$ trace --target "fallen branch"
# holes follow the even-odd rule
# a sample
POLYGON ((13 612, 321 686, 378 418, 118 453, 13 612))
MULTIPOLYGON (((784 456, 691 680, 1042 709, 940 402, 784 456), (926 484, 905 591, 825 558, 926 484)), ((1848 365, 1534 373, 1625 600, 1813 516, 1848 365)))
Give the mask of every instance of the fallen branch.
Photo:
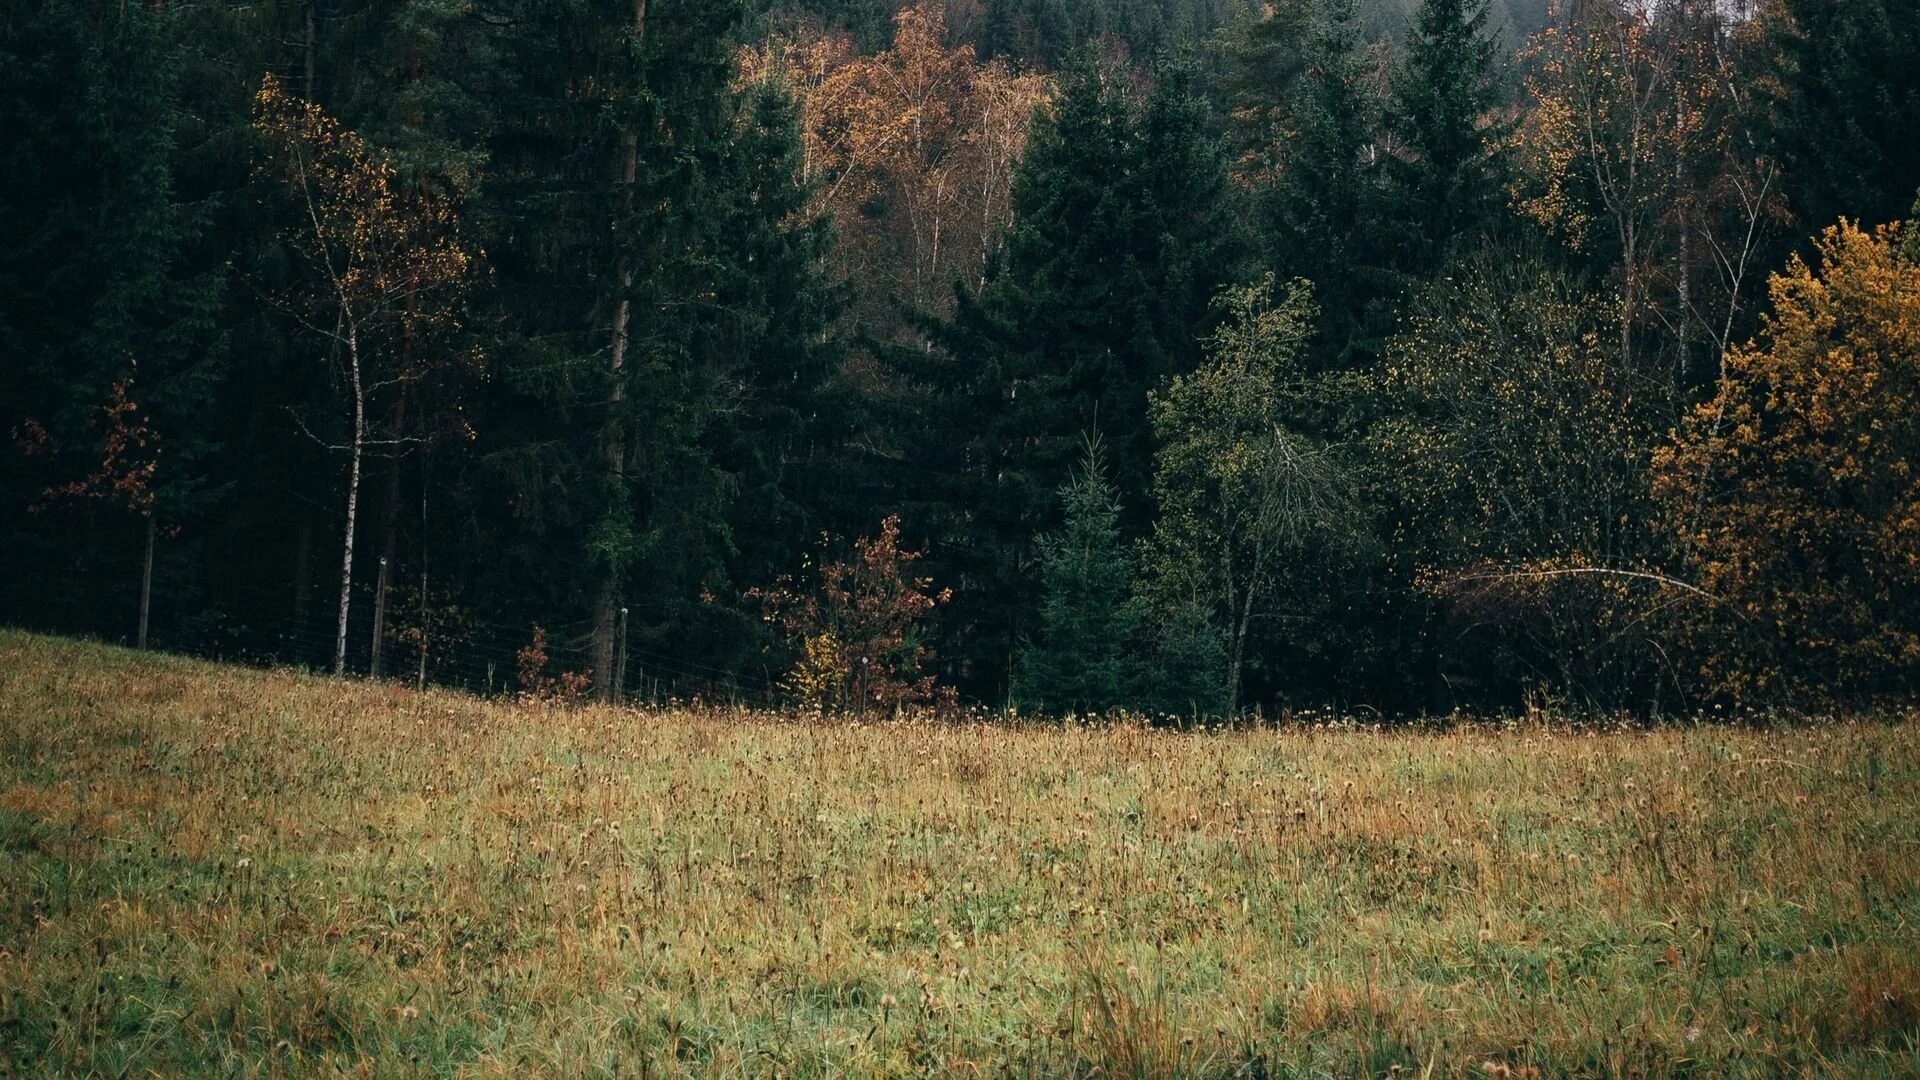
MULTIPOLYGON (((1602 567, 1573 567, 1553 569, 1520 570, 1464 575, 1452 579, 1454 583, 1486 581, 1507 582, 1574 576, 1609 576, 1648 581, 1699 596, 1719 606, 1729 606, 1726 601, 1690 583, 1653 572, 1615 569, 1602 567)), ((1737 614, 1741 614, 1737 608, 1730 608, 1737 614)))

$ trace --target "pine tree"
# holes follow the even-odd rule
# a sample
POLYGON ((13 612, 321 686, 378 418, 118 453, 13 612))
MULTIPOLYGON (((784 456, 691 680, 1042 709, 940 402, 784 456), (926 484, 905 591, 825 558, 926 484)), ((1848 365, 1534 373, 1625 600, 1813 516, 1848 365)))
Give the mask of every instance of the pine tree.
POLYGON ((1013 692, 1014 701, 1053 711, 1099 712, 1125 703, 1129 684, 1128 648, 1133 635, 1133 610, 1129 602, 1131 565, 1120 527, 1120 507, 1116 491, 1106 478, 1101 444, 1097 434, 1088 438, 1082 466, 1060 492, 1065 518, 1061 528, 1037 540, 1041 600, 1038 635, 1021 651, 1013 692))

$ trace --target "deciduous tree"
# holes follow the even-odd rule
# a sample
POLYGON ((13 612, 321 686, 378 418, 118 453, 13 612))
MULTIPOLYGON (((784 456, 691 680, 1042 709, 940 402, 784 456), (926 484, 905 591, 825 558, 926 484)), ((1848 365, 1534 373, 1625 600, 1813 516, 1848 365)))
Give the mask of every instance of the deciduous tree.
POLYGON ((1257 622, 1273 619, 1287 567, 1315 545, 1340 542, 1358 526, 1351 483, 1344 469, 1324 450, 1286 428, 1288 396, 1299 391, 1303 378, 1301 352, 1314 320, 1310 286, 1298 281, 1287 284, 1277 298, 1272 278, 1226 290, 1219 299, 1226 319, 1210 340, 1207 357, 1198 370, 1175 378, 1166 390, 1151 395, 1151 415, 1156 442, 1154 492, 1157 512, 1144 566, 1153 609, 1171 615, 1200 610, 1220 634, 1226 661, 1221 699, 1236 708, 1257 622))
POLYGON ((1724 602, 1731 615, 1693 627, 1697 671, 1714 690, 1758 697, 1912 693, 1920 666, 1920 564, 1913 539, 1920 534, 1920 267, 1901 249, 1905 228, 1888 226, 1868 231, 1844 220, 1817 238, 1814 263, 1796 257, 1770 283, 1771 306, 1758 341, 1729 352, 1719 393, 1688 416, 1673 446, 1655 456, 1657 491, 1698 586, 1724 602))
POLYGON ((861 317, 871 332, 890 339, 909 332, 900 310, 945 313, 956 281, 976 286, 1010 219, 1009 194, 1014 163, 1022 152, 1028 121, 1050 94, 1050 80, 999 61, 979 62, 971 45, 947 46, 944 8, 925 0, 897 12, 891 47, 871 56, 858 55, 849 39, 829 33, 743 49, 739 61, 744 80, 776 74, 803 102, 805 140, 804 173, 814 192, 815 207, 834 220, 840 267, 856 281, 862 300, 861 317))
POLYGON ((316 105, 289 96, 273 76, 265 78, 257 95, 255 129, 272 150, 267 165, 288 189, 302 222, 285 239, 307 266, 307 291, 291 300, 289 311, 329 346, 329 357, 344 365, 346 406, 349 417, 347 441, 335 447, 348 455, 341 574, 334 656, 334 674, 344 674, 364 454, 373 443, 369 407, 375 396, 404 382, 412 374, 403 360, 404 346, 424 329, 458 323, 458 297, 470 277, 475 255, 461 236, 454 206, 434 196, 400 191, 393 165, 316 105))
POLYGON ((932 656, 925 642, 923 618, 951 599, 951 592, 912 572, 923 553, 902 548, 898 517, 884 519, 879 535, 857 539, 852 559, 837 559, 820 566, 817 587, 800 586, 789 580, 773 588, 748 593, 763 603, 768 620, 780 628, 798 655, 781 687, 809 707, 841 711, 893 710, 908 705, 951 700, 952 690, 940 686, 924 668, 932 656))

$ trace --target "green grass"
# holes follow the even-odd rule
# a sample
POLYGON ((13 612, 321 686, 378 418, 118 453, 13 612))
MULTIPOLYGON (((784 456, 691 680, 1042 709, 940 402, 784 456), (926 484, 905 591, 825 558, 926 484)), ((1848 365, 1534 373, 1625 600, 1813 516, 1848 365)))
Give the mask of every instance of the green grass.
POLYGON ((0 632, 0 1072, 171 1074, 1351 1076, 1920 1074, 1920 724, 1861 721, 1775 732, 1705 729, 1590 735, 1539 727, 1431 734, 1298 730, 1179 734, 1127 728, 1016 729, 908 724, 820 725, 749 716, 553 708, 210 665, 0 632))

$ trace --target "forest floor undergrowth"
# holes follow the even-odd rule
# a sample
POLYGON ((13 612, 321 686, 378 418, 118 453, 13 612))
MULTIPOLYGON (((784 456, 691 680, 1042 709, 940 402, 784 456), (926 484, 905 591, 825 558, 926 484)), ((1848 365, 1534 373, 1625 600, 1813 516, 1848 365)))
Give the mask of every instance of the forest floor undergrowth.
POLYGON ((1702 727, 1596 734, 1544 725, 1406 733, 1296 728, 1180 733, 1125 726, 1071 727, 783 722, 778 716, 554 706, 237 668, 0 630, 0 1071, 20 1074, 1417 1076, 1920 1075, 1920 722, 1864 719, 1771 731, 1702 727))

